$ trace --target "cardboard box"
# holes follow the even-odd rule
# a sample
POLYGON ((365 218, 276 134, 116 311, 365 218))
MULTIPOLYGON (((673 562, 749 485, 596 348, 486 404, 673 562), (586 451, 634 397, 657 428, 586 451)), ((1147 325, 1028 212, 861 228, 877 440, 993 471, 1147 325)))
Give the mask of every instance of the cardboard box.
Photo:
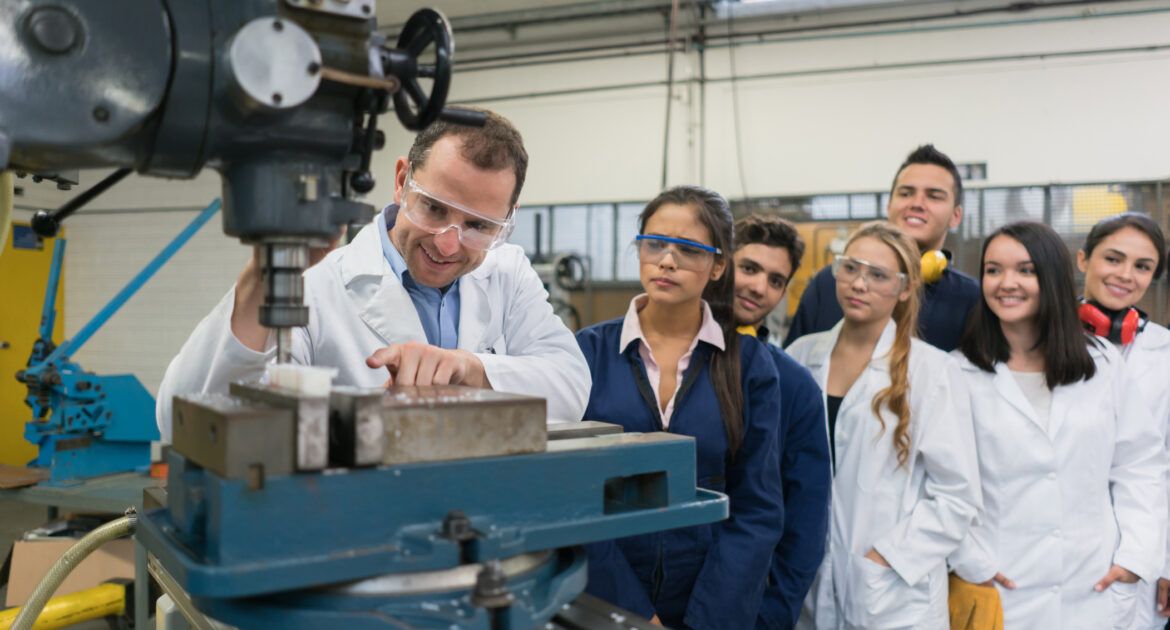
MULTIPOLYGON (((77 541, 69 538, 45 538, 29 541, 16 541, 13 546, 10 578, 7 590, 6 607, 23 605, 42 578, 46 575, 53 564, 77 541)), ((82 561, 64 581, 54 596, 65 595, 94 587, 109 579, 116 578, 134 578, 134 545, 132 539, 127 538, 108 542, 82 561)))

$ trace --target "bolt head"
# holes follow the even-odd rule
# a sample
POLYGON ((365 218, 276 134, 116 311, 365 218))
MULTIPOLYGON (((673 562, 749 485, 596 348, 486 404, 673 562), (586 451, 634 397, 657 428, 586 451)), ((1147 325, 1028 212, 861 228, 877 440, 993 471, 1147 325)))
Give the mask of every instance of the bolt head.
POLYGON ((81 39, 82 28, 76 17, 61 7, 53 6, 43 6, 33 11, 27 22, 26 30, 31 40, 44 51, 53 54, 65 54, 77 46, 81 39))

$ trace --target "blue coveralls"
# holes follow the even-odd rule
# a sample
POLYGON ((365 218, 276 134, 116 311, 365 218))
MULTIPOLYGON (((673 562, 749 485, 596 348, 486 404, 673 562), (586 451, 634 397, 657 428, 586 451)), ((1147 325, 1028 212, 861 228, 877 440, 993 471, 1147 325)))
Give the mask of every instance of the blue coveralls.
MULTIPOLYGON (((721 411, 709 374, 713 347, 700 340, 676 394, 674 410, 667 431, 695 437, 698 486, 726 493, 730 500, 730 518, 721 522, 636 536, 589 545, 589 593, 648 618, 656 614, 666 627, 711 630, 751 628, 756 620, 770 562, 783 527, 783 502, 778 449, 780 388, 775 366, 764 344, 750 337, 740 336, 741 378, 744 390, 743 442, 731 461, 721 411)), ((663 431, 660 412, 635 342, 619 349, 623 318, 588 327, 576 335, 593 377, 593 386, 584 418, 621 424, 627 432, 663 431)))
POLYGON ((775 549, 756 629, 786 630, 794 627, 803 603, 824 557, 827 535, 832 475, 822 392, 810 372, 777 346, 766 344, 780 377, 781 402, 780 467, 783 487, 785 520, 782 537, 775 549))

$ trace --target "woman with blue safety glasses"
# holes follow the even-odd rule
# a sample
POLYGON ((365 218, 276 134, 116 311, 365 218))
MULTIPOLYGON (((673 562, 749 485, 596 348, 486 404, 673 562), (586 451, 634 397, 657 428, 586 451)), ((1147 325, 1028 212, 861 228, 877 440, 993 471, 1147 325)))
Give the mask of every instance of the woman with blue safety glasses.
POLYGON ((725 252, 733 252, 731 211, 720 194, 690 186, 669 189, 649 203, 640 216, 640 235, 635 239, 644 294, 633 298, 626 316, 579 331, 577 338, 592 371, 593 387, 585 418, 621 424, 629 432, 666 431, 695 438, 697 480, 700 486, 728 494, 730 517, 723 522, 648 534, 589 546, 589 592, 673 628, 753 628, 773 548, 782 534, 782 494, 778 463, 779 385, 773 362, 760 341, 736 333, 732 308, 734 277, 725 252))

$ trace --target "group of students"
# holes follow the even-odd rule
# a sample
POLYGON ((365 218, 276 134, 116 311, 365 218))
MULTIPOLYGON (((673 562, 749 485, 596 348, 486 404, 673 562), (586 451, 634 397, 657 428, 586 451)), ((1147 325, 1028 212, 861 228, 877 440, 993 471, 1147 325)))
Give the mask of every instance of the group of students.
POLYGON ((1162 628, 1167 620, 1167 429, 1170 422, 1170 334, 1135 306, 1165 269, 1166 243, 1160 227, 1145 215, 1129 213, 1105 218, 1094 227, 1075 258, 1085 283, 1078 292, 1070 250, 1058 234, 1041 223, 1017 222, 999 228, 984 240, 977 280, 949 267, 942 242, 961 219, 961 183, 953 162, 928 144, 912 153, 896 174, 886 222, 867 223, 850 236, 843 252, 805 289, 786 352, 760 338, 762 321, 787 284, 804 248, 794 230, 775 217, 749 217, 734 225, 727 201, 710 190, 685 186, 666 190, 643 209, 636 242, 643 293, 633 299, 625 316, 576 333, 594 382, 584 418, 620 423, 629 431, 668 431, 696 438, 698 485, 728 494, 731 515, 723 522, 598 543, 589 547, 589 592, 667 626, 681 628, 950 628, 949 593, 973 584, 996 590, 1006 628, 1162 628), (788 254, 784 265, 760 264, 769 248, 788 254))
MULTIPOLYGON (((1067 245, 1051 229, 1036 223, 1012 223, 985 240, 978 281, 951 268, 942 244, 962 219, 960 178, 952 161, 928 145, 914 151, 896 173, 885 222, 868 224, 852 235, 840 256, 804 289, 785 352, 769 342, 763 320, 782 298, 804 249, 793 227, 776 217, 747 217, 735 225, 726 200, 712 191, 690 186, 668 189, 644 208, 635 244, 643 289, 624 317, 571 333, 556 316, 522 249, 508 244, 529 159, 519 132, 506 118, 487 110, 482 128, 436 122, 417 135, 408 153, 395 161, 394 199, 344 247, 315 253, 303 280, 310 325, 293 330, 292 361, 337 368, 336 386, 461 384, 545 397, 551 418, 609 420, 631 431, 667 431, 695 437, 698 484, 728 495, 730 516, 722 522, 589 545, 589 591, 668 627, 713 630, 749 628, 946 628, 949 594, 975 584, 1000 597, 1007 628, 1156 628, 1166 615, 1167 426, 1170 416, 1170 334, 1134 307, 1165 268, 1166 240, 1157 225, 1141 214, 1118 215, 1095 225, 1076 259, 1086 281, 1079 297, 1067 245)), ((162 439, 170 441, 173 396, 227 391, 232 382, 261 378, 275 353, 274 337, 256 318, 266 279, 258 253, 181 348, 160 384, 157 412, 162 439)))

